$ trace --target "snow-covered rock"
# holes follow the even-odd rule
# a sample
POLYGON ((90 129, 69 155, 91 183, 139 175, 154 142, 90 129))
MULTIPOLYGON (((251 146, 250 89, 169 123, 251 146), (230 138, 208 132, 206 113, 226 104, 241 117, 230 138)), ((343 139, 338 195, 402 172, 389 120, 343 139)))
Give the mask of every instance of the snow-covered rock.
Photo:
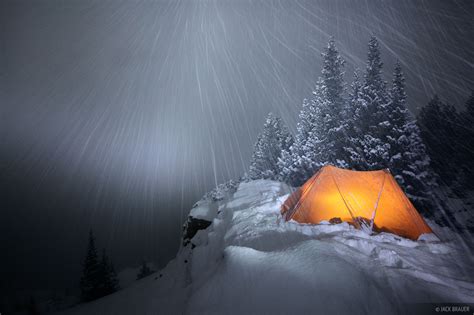
POLYGON ((155 275, 136 282, 126 289, 96 301, 72 309, 66 314, 177 314, 188 313, 247 314, 276 313, 280 314, 317 313, 325 314, 338 313, 364 314, 369 313, 402 313, 410 303, 457 302, 474 303, 474 268, 472 251, 446 228, 441 228, 428 221, 441 240, 423 238, 418 243, 386 232, 371 236, 346 223, 313 225, 294 222, 283 222, 279 214, 280 206, 292 189, 279 182, 260 180, 241 183, 236 191, 216 201, 201 202, 191 213, 212 222, 207 228, 198 230, 190 240, 193 245, 183 246, 173 261, 155 275), (202 205, 213 211, 203 211, 202 205))
MULTIPOLYGON (((219 185, 209 193, 205 194, 203 198, 196 203, 194 205, 190 212, 187 220, 183 227, 183 245, 185 246, 189 244, 191 239, 193 239, 198 232, 207 228, 218 214, 220 204, 225 203, 228 199, 237 190, 238 182, 232 180, 220 185, 219 185)), ((194 243, 190 245, 194 248, 195 244, 194 243)))

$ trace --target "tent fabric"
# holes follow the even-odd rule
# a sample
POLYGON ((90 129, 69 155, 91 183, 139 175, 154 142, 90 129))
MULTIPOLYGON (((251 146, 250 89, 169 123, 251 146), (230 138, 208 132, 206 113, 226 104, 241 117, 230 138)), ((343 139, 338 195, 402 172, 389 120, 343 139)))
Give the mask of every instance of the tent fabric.
POLYGON ((360 222, 372 222, 374 231, 385 231, 415 240, 423 233, 434 233, 423 219, 399 186, 389 170, 367 171, 354 171, 342 169, 328 165, 322 168, 311 178, 290 196, 281 207, 281 213, 286 221, 293 219, 301 223, 318 223, 324 220, 340 219, 360 227, 360 222))

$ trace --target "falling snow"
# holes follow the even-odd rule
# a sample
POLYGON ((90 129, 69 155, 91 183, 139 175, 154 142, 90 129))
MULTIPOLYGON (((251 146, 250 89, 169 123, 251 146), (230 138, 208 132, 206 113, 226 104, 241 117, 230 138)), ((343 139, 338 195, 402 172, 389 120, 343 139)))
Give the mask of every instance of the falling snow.
MULTIPOLYGON (((0 74, 2 190, 5 194, 5 237, 31 241, 56 246, 43 246, 45 255, 55 255, 59 246, 70 257, 81 256, 83 237, 91 225, 100 229, 99 235, 122 265, 128 265, 147 250, 164 264, 178 248, 181 226, 195 200, 218 184, 240 176, 247 170, 252 148, 267 113, 271 111, 282 117, 293 133, 303 98, 310 96, 321 68, 321 52, 329 37, 333 35, 346 63, 346 82, 355 67, 364 68, 367 42, 372 33, 380 39, 387 82, 396 59, 401 62, 407 77, 408 106, 414 112, 436 93, 456 106, 464 102, 474 84, 472 1, 308 1, 249 0, 169 1, 7 1, 0 3, 1 37, 0 74)), ((20 251, 6 243, 0 245, 12 250, 32 270, 43 262, 35 262, 37 243, 20 251)), ((64 261, 60 258, 43 276, 59 271, 70 276, 68 284, 74 284, 75 261, 64 261)), ((5 270, 12 270, 15 262, 7 260, 5 270)))

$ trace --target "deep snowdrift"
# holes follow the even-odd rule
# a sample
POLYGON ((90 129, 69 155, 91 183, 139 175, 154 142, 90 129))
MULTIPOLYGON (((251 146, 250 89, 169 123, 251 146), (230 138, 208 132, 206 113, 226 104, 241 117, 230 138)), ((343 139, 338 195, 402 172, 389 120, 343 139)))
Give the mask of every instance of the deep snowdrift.
POLYGON ((471 251, 458 245, 454 234, 429 222, 443 242, 416 242, 385 233, 374 236, 370 236, 345 223, 334 225, 325 224, 309 225, 280 221, 279 212, 280 206, 290 192, 289 188, 281 183, 261 180, 240 184, 236 192, 225 195, 218 202, 210 198, 200 200, 190 214, 202 219, 212 220, 212 224, 204 230, 199 230, 191 240, 163 270, 135 283, 130 287, 107 297, 69 310, 66 314, 115 314, 198 313, 319 313, 396 313, 404 310, 410 303, 431 302, 474 302, 474 269, 471 251))

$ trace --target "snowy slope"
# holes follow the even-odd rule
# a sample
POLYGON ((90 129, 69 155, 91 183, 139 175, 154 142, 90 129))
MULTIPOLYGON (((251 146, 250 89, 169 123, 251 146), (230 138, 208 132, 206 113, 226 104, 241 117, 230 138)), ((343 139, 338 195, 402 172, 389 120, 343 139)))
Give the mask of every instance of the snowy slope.
POLYGON ((161 271, 135 283, 131 287, 99 300, 69 310, 66 314, 118 314, 249 313, 375 313, 389 314, 403 311, 407 303, 430 302, 474 302, 474 268, 471 251, 458 245, 457 237, 445 228, 433 227, 444 242, 416 242, 385 233, 374 236, 370 236, 344 223, 336 225, 305 225, 294 222, 279 222, 279 207, 290 191, 288 187, 281 183, 261 180, 240 184, 236 192, 219 201, 208 200, 199 202, 196 210, 200 218, 214 217, 212 224, 205 230, 198 231, 189 245, 181 249, 176 258, 161 271))
MULTIPOLYGON (((129 267, 124 269, 119 272, 118 273, 117 277, 118 275, 119 283, 121 288, 126 288, 133 284, 137 279, 137 275, 139 274, 141 267, 142 266, 137 266, 139 267, 129 267)), ((147 262, 147 266, 152 270, 157 270, 156 265, 152 262, 147 262)))

